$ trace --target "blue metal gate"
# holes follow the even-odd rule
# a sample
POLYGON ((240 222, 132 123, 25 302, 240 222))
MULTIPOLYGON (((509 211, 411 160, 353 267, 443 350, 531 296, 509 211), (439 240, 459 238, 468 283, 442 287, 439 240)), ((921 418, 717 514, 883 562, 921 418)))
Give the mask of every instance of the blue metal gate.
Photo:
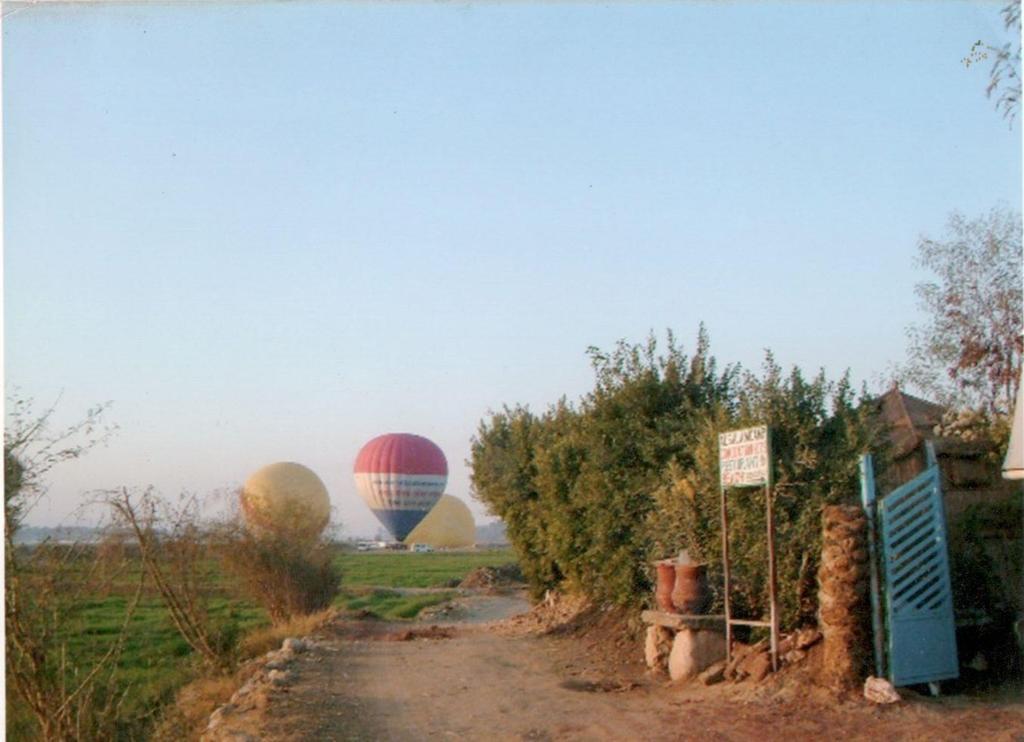
POLYGON ((958 663, 948 557, 946 526, 939 468, 931 445, 927 444, 928 467, 923 473, 878 500, 878 522, 881 539, 881 561, 883 565, 889 680, 896 686, 939 681, 958 677, 958 663))

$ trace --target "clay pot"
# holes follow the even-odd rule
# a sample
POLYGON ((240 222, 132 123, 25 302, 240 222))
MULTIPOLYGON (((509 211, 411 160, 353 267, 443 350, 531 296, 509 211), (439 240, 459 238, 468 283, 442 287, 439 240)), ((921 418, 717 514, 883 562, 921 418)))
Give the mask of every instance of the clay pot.
POLYGON ((677 611, 682 614, 702 614, 709 608, 712 596, 707 584, 706 569, 706 564, 674 564, 675 578, 674 584, 671 594, 671 601, 677 611))
POLYGON ((669 560, 655 561, 656 573, 656 585, 655 596, 657 605, 660 610, 665 612, 674 613, 675 609, 672 599, 672 594, 676 580, 675 566, 673 562, 669 560))

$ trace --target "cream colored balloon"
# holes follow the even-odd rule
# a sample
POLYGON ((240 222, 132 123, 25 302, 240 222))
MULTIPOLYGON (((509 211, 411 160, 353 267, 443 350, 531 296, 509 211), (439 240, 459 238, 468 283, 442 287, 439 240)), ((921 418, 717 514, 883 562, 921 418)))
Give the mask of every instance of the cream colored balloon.
POLYGON ((422 543, 437 548, 456 548, 469 547, 475 545, 475 523, 469 508, 458 498, 446 494, 441 497, 437 503, 405 539, 406 544, 422 543))
POLYGON ((295 462, 280 462, 260 468, 246 480, 240 495, 242 510, 247 526, 256 533, 300 540, 311 540, 317 537, 328 523, 330 510, 329 498, 326 488, 318 476, 308 468, 295 462))

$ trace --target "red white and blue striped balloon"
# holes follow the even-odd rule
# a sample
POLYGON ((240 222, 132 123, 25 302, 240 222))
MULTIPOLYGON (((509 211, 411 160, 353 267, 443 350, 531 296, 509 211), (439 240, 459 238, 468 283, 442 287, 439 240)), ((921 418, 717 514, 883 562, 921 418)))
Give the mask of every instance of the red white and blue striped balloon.
POLYGON ((446 459, 440 448, 427 438, 407 433, 379 435, 363 446, 356 458, 354 468, 355 482, 360 495, 381 522, 398 541, 402 541, 435 505, 443 493, 447 482, 448 467, 446 459))

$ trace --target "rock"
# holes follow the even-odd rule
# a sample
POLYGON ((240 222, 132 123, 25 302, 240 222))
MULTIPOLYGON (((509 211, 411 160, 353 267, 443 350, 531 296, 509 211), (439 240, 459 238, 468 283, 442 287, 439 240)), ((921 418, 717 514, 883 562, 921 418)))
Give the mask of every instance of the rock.
POLYGON ((704 685, 709 686, 723 681, 726 665, 724 660, 715 663, 699 674, 698 678, 704 685))
POLYGON ((229 715, 235 711, 237 707, 232 702, 221 706, 214 711, 210 716, 208 721, 207 730, 213 730, 222 724, 225 716, 229 715))
POLYGON ((267 680, 273 685, 279 687, 283 686, 291 682, 293 675, 290 671, 280 670, 271 670, 267 675, 267 680))
POLYGON ((734 650, 733 655, 741 658, 753 653, 764 651, 769 645, 769 639, 763 639, 751 645, 737 644, 734 650))
POLYGON ((980 652, 978 652, 967 665, 968 668, 978 672, 984 672, 989 669, 989 665, 984 655, 980 652))
POLYGON ((671 630, 661 626, 651 626, 647 628, 645 640, 645 657, 647 665, 650 669, 663 673, 667 668, 668 658, 672 650, 673 636, 671 630))
POLYGON ((794 644, 796 649, 805 650, 820 641, 822 637, 821 633, 818 629, 811 627, 798 630, 794 635, 794 644))
POLYGON ((752 645, 739 644, 734 644, 731 660, 726 667, 724 675, 726 679, 739 680, 747 676, 748 673, 740 668, 741 662, 750 655, 757 652, 764 651, 768 646, 768 640, 764 639, 752 645))
POLYGON ((780 657, 795 649, 796 635, 795 633, 780 639, 777 650, 780 657))
POLYGON ((250 679, 233 693, 230 699, 231 703, 241 704, 245 700, 247 696, 254 692, 256 685, 254 679, 250 679))
POLYGON ((801 661, 806 657, 807 653, 805 650, 794 649, 781 656, 782 661, 788 664, 794 664, 801 661))
POLYGON ((233 729, 228 729, 220 732, 217 736, 218 742, 258 742, 257 738, 245 732, 233 729))
POLYGON ((864 697, 869 701, 878 704, 889 704, 899 702, 902 698, 888 680, 871 676, 866 679, 864 686, 864 697))
POLYGON ((759 655, 766 654, 769 650, 767 646, 760 648, 755 652, 747 652, 741 659, 738 668, 741 671, 749 674, 749 667, 759 655))
POLYGON ((732 680, 736 679, 739 665, 743 658, 738 658, 734 656, 727 664, 724 671, 724 678, 732 680))
POLYGON ((284 640, 282 644, 282 649, 295 654, 301 654, 309 649, 307 642, 299 638, 289 637, 284 640))
POLYGON ((725 636, 717 631, 684 629, 677 632, 674 639, 668 663, 669 674, 672 680, 693 678, 713 664, 726 657, 725 636))
POLYGON ((750 677, 753 682, 759 682, 765 678, 772 670, 771 653, 765 652, 753 655, 749 658, 750 660, 743 669, 747 671, 750 677))

